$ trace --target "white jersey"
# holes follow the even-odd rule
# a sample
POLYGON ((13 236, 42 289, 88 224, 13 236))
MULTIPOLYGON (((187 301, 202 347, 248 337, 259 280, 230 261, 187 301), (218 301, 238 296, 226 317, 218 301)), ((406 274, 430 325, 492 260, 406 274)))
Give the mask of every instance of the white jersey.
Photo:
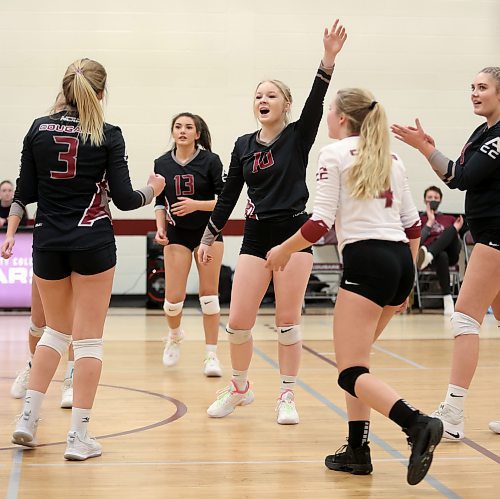
POLYGON ((393 154, 390 190, 381 194, 379 198, 364 200, 353 198, 347 185, 348 172, 354 161, 359 137, 354 136, 345 138, 321 149, 319 157, 317 176, 317 188, 313 213, 311 220, 325 225, 330 229, 335 222, 336 231, 340 252, 345 245, 353 242, 370 239, 409 242, 405 230, 420 224, 420 219, 409 189, 405 168, 401 160, 393 154))

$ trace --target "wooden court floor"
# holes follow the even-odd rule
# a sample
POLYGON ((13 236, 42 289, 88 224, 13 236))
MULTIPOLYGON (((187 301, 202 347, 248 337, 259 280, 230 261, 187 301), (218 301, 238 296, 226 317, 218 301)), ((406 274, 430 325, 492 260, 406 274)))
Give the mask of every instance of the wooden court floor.
MULTIPOLYGON (((346 428, 343 394, 336 384, 335 356, 331 341, 332 315, 330 310, 309 310, 303 320, 305 342, 296 400, 301 420, 297 426, 279 426, 275 420, 275 407, 279 384, 272 310, 263 310, 254 329, 255 349, 250 375, 256 397, 254 403, 223 419, 208 419, 205 410, 230 377, 228 346, 221 328, 219 355, 224 367, 223 379, 207 379, 201 374, 204 353, 201 317, 196 309, 185 310, 184 327, 187 334, 178 366, 167 369, 161 363, 165 322, 161 312, 139 309, 111 309, 106 325, 104 367, 90 428, 103 445, 103 456, 80 463, 65 462, 63 455, 71 411, 58 408, 64 365, 63 361, 44 403, 38 434, 39 448, 24 451, 9 442, 22 401, 9 398, 9 386, 26 359, 26 338, 29 315, 8 313, 0 314, 0 497, 15 498, 254 498, 435 497, 500 498, 500 436, 488 431, 489 419, 500 419, 500 335, 495 319, 488 315, 483 326, 480 364, 466 404, 466 441, 440 444, 427 479, 414 488, 406 484, 406 466, 409 453, 403 433, 391 422, 373 413, 370 437, 374 472, 372 476, 355 476, 326 470, 322 460, 345 442, 346 428)), ((393 385, 410 403, 430 413, 446 395, 452 342, 448 323, 440 314, 419 314, 396 317, 372 352, 372 371, 393 385)), ((221 316, 222 326, 228 315, 221 316)))

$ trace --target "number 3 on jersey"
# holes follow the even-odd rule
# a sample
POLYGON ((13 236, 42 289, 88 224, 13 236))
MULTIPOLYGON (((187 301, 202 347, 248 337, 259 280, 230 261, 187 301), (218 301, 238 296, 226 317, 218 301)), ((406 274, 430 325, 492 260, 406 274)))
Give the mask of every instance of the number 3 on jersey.
POLYGON ((50 170, 50 179, 70 179, 76 177, 76 166, 79 141, 78 137, 66 136, 53 136, 54 143, 67 145, 67 150, 59 152, 58 157, 58 161, 66 163, 66 171, 60 171, 50 170))
POLYGON ((182 196, 186 196, 193 195, 195 191, 194 186, 194 176, 191 174, 185 174, 183 175, 175 175, 174 179, 175 185, 176 195, 177 197, 182 196))

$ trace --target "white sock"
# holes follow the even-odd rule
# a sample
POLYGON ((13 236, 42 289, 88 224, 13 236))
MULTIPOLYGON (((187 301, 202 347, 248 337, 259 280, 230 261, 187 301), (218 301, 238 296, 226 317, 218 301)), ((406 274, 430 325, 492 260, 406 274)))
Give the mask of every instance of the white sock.
POLYGON ((24 401, 23 412, 31 412, 31 413, 35 419, 39 419, 40 409, 45 396, 45 394, 41 392, 33 390, 27 389, 24 401))
POLYGON ((296 376, 292 376, 280 374, 280 383, 281 393, 288 390, 293 391, 295 387, 297 378, 296 376))
POLYGON ((65 379, 71 378, 73 376, 74 366, 74 361, 68 361, 64 378, 65 379))
POLYGON ((72 407, 71 423, 71 427, 70 431, 75 431, 83 439, 87 433, 87 430, 90 419, 91 409, 84 409, 72 407))
POLYGON ((243 391, 246 390, 247 386, 248 375, 248 371, 240 371, 233 369, 233 372, 232 379, 236 385, 239 391, 243 391))
POLYGON ((206 353, 216 353, 217 351, 217 344, 213 345, 211 344, 207 344, 205 345, 206 349, 206 353))
POLYGON ((175 340, 179 340, 183 338, 184 336, 183 330, 182 330, 180 326, 178 328, 170 329, 169 334, 171 339, 175 340))
POLYGON ((450 405, 459 410, 464 410, 464 402, 467 395, 468 389, 451 384, 449 384, 447 393, 445 403, 450 405))

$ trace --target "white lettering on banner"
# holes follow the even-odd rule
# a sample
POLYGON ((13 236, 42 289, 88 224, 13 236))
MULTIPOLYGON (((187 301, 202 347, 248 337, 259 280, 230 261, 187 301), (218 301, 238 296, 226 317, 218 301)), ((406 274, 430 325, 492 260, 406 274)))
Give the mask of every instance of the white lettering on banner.
POLYGON ((16 283, 25 284, 31 284, 32 280, 33 273, 32 269, 17 267, 11 267, 4 270, 0 269, 0 283, 9 285, 10 284, 18 284, 16 283))

